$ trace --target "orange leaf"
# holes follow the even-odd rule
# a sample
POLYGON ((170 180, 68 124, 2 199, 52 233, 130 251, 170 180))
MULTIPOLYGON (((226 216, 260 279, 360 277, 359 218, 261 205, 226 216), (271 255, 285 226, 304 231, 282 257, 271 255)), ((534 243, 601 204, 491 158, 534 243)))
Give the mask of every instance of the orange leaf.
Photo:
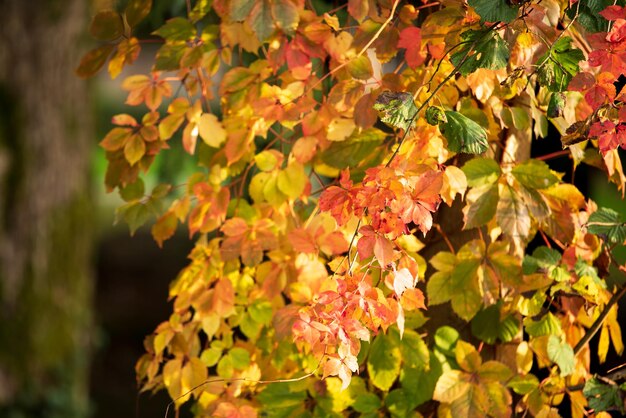
POLYGON ((405 55, 405 59, 410 68, 415 68, 419 66, 424 62, 426 55, 421 50, 421 29, 417 27, 411 26, 403 29, 400 35, 397 47, 406 49, 405 55))
POLYGON ((235 293, 231 281, 226 278, 220 278, 217 282, 213 290, 213 301, 212 308, 215 313, 222 317, 226 317, 235 313, 234 305, 235 293))
POLYGON ((176 215, 172 212, 167 212, 156 221, 151 230, 153 237, 158 243, 159 247, 163 247, 163 242, 173 236, 176 230, 178 222, 176 215))

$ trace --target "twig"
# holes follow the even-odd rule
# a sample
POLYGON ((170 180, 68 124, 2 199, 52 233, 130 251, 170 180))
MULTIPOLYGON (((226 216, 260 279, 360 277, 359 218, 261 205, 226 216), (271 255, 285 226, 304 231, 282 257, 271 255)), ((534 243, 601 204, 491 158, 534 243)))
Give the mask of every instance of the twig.
POLYGON ((247 382, 259 384, 284 383, 288 383, 301 381, 313 376, 319 369, 324 357, 322 357, 316 368, 311 372, 296 378, 268 380, 257 380, 245 378, 224 378, 208 379, 200 384, 197 385, 175 399, 168 403, 165 413, 165 418, 168 417, 170 407, 179 400, 187 396, 196 390, 210 383, 214 383, 223 382, 227 383, 238 382, 247 382))
POLYGON ((388 161, 384 167, 388 167, 397 155, 410 130, 410 127, 420 113, 429 103, 440 89, 455 75, 462 65, 464 65, 473 49, 475 45, 500 24, 500 22, 496 22, 480 37, 473 42, 463 58, 444 79, 432 92, 412 115, 408 122, 409 128, 405 130, 396 148, 388 161))
POLYGON ((577 355, 595 334, 598 332, 612 307, 626 294, 626 285, 624 285, 619 291, 614 294, 604 308, 601 314, 587 331, 583 337, 576 345, 574 348, 574 354, 577 355))

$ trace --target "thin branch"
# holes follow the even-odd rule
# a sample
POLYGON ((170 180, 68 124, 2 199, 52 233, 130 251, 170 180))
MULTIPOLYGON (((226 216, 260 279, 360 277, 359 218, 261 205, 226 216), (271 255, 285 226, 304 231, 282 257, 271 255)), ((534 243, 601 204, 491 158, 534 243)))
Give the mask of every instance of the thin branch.
POLYGON ((568 150, 560 150, 562 151, 557 151, 552 153, 537 157, 535 157, 535 159, 544 161, 547 160, 564 156, 569 155, 570 155, 570 151, 568 150))
POLYGON ((177 401, 187 396, 196 390, 210 383, 225 382, 223 383, 243 382, 247 382, 259 384, 284 383, 288 383, 301 381, 313 376, 318 370, 324 357, 322 357, 315 370, 297 378, 268 380, 257 380, 245 378, 223 378, 209 379, 197 385, 175 399, 168 403, 165 413, 165 418, 168 417, 170 407, 177 401))
POLYGON ((346 66, 354 59, 359 57, 365 53, 378 38, 382 32, 389 24, 393 19, 395 12, 400 0, 395 0, 392 6, 389 17, 387 19, 369 41, 361 50, 357 55, 339 65, 328 72, 309 88, 309 91, 311 91, 317 86, 321 83, 327 78, 346 66))
MULTIPOLYGON (((426 107, 441 88, 457 73, 460 68, 468 59, 475 45, 500 24, 500 22, 496 22, 480 37, 475 40, 467 51, 463 58, 444 79, 432 92, 412 115, 408 122, 408 126, 410 127, 422 110, 426 107)), ((387 168, 395 158, 408 135, 410 128, 405 130, 396 148, 388 161, 385 165, 387 168)))
POLYGON ((619 291, 614 294, 604 308, 601 314, 587 331, 581 340, 578 342, 574 348, 574 354, 577 355, 597 332, 599 331, 604 321, 608 315, 611 309, 626 293, 626 285, 623 285, 619 291))

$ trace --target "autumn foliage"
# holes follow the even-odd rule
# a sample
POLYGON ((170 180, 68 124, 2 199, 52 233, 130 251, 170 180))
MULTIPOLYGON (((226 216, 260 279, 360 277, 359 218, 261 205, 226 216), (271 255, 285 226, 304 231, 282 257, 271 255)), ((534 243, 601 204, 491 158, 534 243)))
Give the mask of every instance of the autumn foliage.
MULTIPOLYGON (((170 285, 173 313, 148 336, 136 369, 141 391, 167 390, 177 408, 190 401, 196 416, 410 416, 473 417, 606 415, 611 410, 624 412, 623 374, 595 377, 590 357, 604 361, 610 348, 621 354, 624 348, 615 304, 626 290, 607 285, 609 266, 624 275, 626 268, 612 261, 611 249, 626 243, 626 225, 618 212, 599 207, 550 165, 552 158, 570 158, 575 168, 586 164, 600 169, 623 193, 626 185, 618 148, 626 148, 626 111, 623 88, 626 74, 626 9, 621 1, 452 0, 411 2, 396 0, 351 0, 334 7, 322 2, 298 0, 199 0, 188 3, 187 16, 174 17, 152 33, 160 42, 150 74, 131 75, 122 81, 128 105, 141 107, 147 113, 139 120, 123 113, 112 118, 113 127, 100 144, 107 151, 106 189, 117 190, 126 202, 117 212, 134 230, 153 219, 152 234, 160 246, 181 227, 196 241, 188 265, 170 285), (142 178, 157 157, 166 159, 172 143, 180 144, 199 168, 183 185, 161 184, 146 192, 142 178), (566 151, 541 154, 551 124, 566 151), (431 326, 430 309, 444 306, 444 326, 431 326), (597 352, 590 351, 589 342, 598 336, 597 352)), ((130 0, 123 12, 103 11, 94 16, 90 32, 103 43, 85 55, 76 72, 89 77, 106 64, 113 79, 137 59, 143 42, 132 35, 137 24, 150 13, 151 0, 130 0)))

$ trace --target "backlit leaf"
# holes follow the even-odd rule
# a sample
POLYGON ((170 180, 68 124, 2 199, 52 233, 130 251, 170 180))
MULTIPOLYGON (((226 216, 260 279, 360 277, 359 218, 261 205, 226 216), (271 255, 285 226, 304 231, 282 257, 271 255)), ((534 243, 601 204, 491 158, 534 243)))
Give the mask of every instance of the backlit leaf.
POLYGON ((529 236, 531 224, 530 215, 528 209, 518 196, 518 194, 508 185, 503 185, 500 189, 500 199, 497 206, 496 218, 503 231, 511 237, 525 239, 529 236))
POLYGON ((222 124, 215 115, 208 113, 204 113, 200 118, 198 125, 198 131, 200 136, 206 144, 212 147, 217 148, 221 146, 226 141, 227 133, 222 124))
POLYGON ((400 350, 397 344, 398 341, 390 336, 380 333, 373 341, 371 345, 367 362, 368 373, 370 374, 372 383, 378 388, 384 391, 388 391, 396 379, 399 375, 401 363, 401 355, 400 350))
POLYGON ((500 167, 496 161, 490 158, 484 158, 480 157, 478 158, 474 158, 470 160, 463 165, 462 169, 466 176, 467 180, 468 186, 473 187, 477 187, 495 183, 499 178, 502 173, 500 167))
MULTIPOLYGON (((461 39, 465 43, 450 56, 450 60, 458 69, 461 74, 465 76, 475 71, 480 68, 495 70, 506 67, 509 60, 510 51, 505 41, 500 37, 498 33, 489 29, 483 30, 469 30, 461 34, 461 39)), ((478 0, 485 4, 488 0, 478 0)), ((490 0, 489 5, 494 4, 490 0)))
POLYGON ((567 376, 573 373, 575 369, 575 363, 574 352, 571 346, 567 342, 563 342, 559 336, 551 335, 548 340, 547 351, 549 358, 559 366, 561 376, 567 376))
POLYGON ((448 142, 448 149, 453 152, 460 153, 481 154, 488 149, 487 135, 484 129, 478 124, 471 119, 456 111, 445 111, 447 122, 440 125, 442 133, 448 142))
POLYGON ((558 177, 553 174, 547 164, 541 160, 531 159, 515 166, 511 172, 518 181, 525 186, 532 189, 544 189, 553 185, 559 181, 558 177))

